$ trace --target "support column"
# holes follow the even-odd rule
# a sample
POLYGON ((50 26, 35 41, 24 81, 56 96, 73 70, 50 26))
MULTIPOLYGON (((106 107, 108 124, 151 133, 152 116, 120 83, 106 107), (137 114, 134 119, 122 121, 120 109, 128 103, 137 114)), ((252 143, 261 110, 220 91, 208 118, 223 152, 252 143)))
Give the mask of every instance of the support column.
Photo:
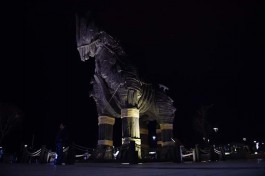
POLYGON ((138 153, 138 158, 142 159, 141 158, 141 141, 140 137, 139 118, 139 110, 136 108, 129 108, 127 109, 123 109, 121 110, 122 126, 122 145, 129 145, 130 143, 130 141, 135 141, 135 149, 138 153))
POLYGON ((162 160, 171 161, 175 160, 175 144, 173 140, 172 142, 173 132, 173 124, 167 123, 162 123, 164 124, 160 124, 161 133, 162 145, 161 155, 160 155, 162 160))
POLYGON ((157 142, 157 150, 156 151, 157 155, 157 159, 160 160, 161 158, 162 146, 161 131, 160 126, 161 125, 157 124, 156 134, 157 142))
POLYGON ((113 159, 113 126, 115 122, 115 118, 107 116, 99 116, 98 119, 98 144, 97 148, 95 152, 95 158, 98 159, 105 159, 103 160, 109 159, 113 159))
POLYGON ((102 145, 113 146, 113 126, 115 122, 115 118, 106 116, 99 116, 98 118, 99 134, 98 141, 98 145, 102 145))
POLYGON ((157 128, 159 129, 156 129, 157 145, 157 148, 160 149, 162 148, 162 142, 161 133, 161 129, 157 128))
POLYGON ((143 159, 148 157, 149 148, 148 139, 148 134, 149 132, 147 128, 140 128, 140 132, 141 144, 141 155, 143 159))
POLYGON ((174 142, 172 141, 173 133, 173 124, 165 123, 164 124, 160 124, 161 134, 162 143, 162 147, 167 146, 174 145, 174 142))

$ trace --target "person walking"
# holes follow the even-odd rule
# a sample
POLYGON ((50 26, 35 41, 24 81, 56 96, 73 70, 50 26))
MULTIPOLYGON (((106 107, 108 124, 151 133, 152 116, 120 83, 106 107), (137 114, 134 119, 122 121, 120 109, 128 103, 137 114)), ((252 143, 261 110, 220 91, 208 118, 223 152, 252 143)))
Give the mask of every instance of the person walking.
POLYGON ((59 130, 56 137, 56 149, 57 159, 55 161, 55 165, 60 165, 65 164, 65 160, 63 150, 63 148, 67 146, 68 142, 68 136, 66 128, 65 123, 60 123, 59 130))

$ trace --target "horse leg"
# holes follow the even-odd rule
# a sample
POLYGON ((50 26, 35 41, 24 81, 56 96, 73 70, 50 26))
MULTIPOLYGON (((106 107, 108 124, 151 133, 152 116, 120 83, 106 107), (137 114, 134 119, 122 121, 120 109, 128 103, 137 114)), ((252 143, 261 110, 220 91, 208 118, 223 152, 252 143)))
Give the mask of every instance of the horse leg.
POLYGON ((115 122, 115 118, 107 116, 99 116, 98 119, 98 134, 99 134, 98 138, 98 142, 97 147, 94 153, 95 157, 95 159, 104 160, 108 160, 113 159, 113 126, 115 122))
POLYGON ((141 158, 141 141, 140 137, 139 118, 139 109, 135 108, 126 108, 128 109, 123 109, 121 110, 122 128, 122 147, 121 152, 122 160, 126 160, 134 158, 137 152, 137 154, 138 158, 141 158))
POLYGON ((175 159, 175 144, 173 140, 173 124, 171 123, 160 123, 161 137, 162 142, 162 146, 160 154, 160 159, 163 160, 171 161, 175 159))
POLYGON ((157 146, 157 159, 160 160, 161 158, 162 144, 162 143, 161 131, 159 123, 157 123, 156 128, 156 132, 157 146))
POLYGON ((140 120, 140 130, 141 146, 141 156, 144 160, 144 158, 148 158, 149 150, 148 136, 149 132, 148 128, 147 124, 148 126, 148 122, 143 119, 143 117, 141 117, 140 120))

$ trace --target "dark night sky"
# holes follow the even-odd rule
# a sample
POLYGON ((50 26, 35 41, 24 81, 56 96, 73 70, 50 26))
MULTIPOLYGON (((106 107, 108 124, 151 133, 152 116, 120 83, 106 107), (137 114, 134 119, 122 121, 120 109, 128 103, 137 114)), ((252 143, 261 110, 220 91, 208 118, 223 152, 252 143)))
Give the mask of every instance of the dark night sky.
MULTIPOLYGON (((2 60, 1 69, 1 93, 0 101, 13 103, 21 108, 25 113, 22 137, 23 141, 30 142, 33 134, 35 134, 36 144, 46 144, 53 146, 54 138, 58 125, 61 120, 67 121, 77 144, 94 147, 97 139, 97 117, 94 101, 87 95, 90 88, 89 82, 94 70, 92 61, 82 63, 76 50, 75 33, 75 13, 81 13, 91 9, 96 13, 98 23, 110 34, 120 40, 124 48, 132 61, 138 68, 147 82, 161 83, 170 88, 169 95, 174 99, 177 109, 175 123, 176 128, 175 135, 188 145, 190 136, 192 136, 190 123, 193 113, 200 104, 215 104, 209 114, 208 119, 213 125, 219 127, 220 134, 223 141, 239 141, 245 136, 252 139, 264 138, 264 111, 264 57, 264 5, 249 1, 220 1, 219 3, 210 1, 145 1, 117 1, 111 3, 106 1, 65 0, 67 1, 27 1, 13 9, 15 16, 11 16, 11 12, 7 13, 8 18, 4 21, 5 30, 9 33, 6 54, 2 60)), ((120 130, 117 124, 116 131, 120 130)))

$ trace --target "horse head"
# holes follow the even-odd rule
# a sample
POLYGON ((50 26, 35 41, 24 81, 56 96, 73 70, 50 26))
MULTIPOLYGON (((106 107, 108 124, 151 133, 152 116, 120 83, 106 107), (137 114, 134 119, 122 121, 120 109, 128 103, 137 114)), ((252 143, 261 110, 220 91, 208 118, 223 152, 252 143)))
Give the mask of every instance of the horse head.
MULTIPOLYGON (((84 17, 76 15, 76 34, 77 48, 79 52, 82 61, 87 61, 90 57, 94 57, 101 52, 101 49, 104 48, 108 51, 103 53, 106 55, 125 55, 125 53, 122 48, 119 44, 119 42, 105 32, 101 30, 95 25, 95 21, 92 19, 93 17, 91 14, 87 13, 86 17, 84 17)), ((115 57, 109 57, 113 59, 115 57)))
POLYGON ((81 15, 76 15, 76 36, 77 48, 79 52, 81 60, 84 61, 88 60, 90 56, 91 57, 93 57, 98 53, 96 45, 100 31, 99 30, 95 25, 94 21, 91 19, 91 15, 87 13, 87 17, 79 16, 81 15))

